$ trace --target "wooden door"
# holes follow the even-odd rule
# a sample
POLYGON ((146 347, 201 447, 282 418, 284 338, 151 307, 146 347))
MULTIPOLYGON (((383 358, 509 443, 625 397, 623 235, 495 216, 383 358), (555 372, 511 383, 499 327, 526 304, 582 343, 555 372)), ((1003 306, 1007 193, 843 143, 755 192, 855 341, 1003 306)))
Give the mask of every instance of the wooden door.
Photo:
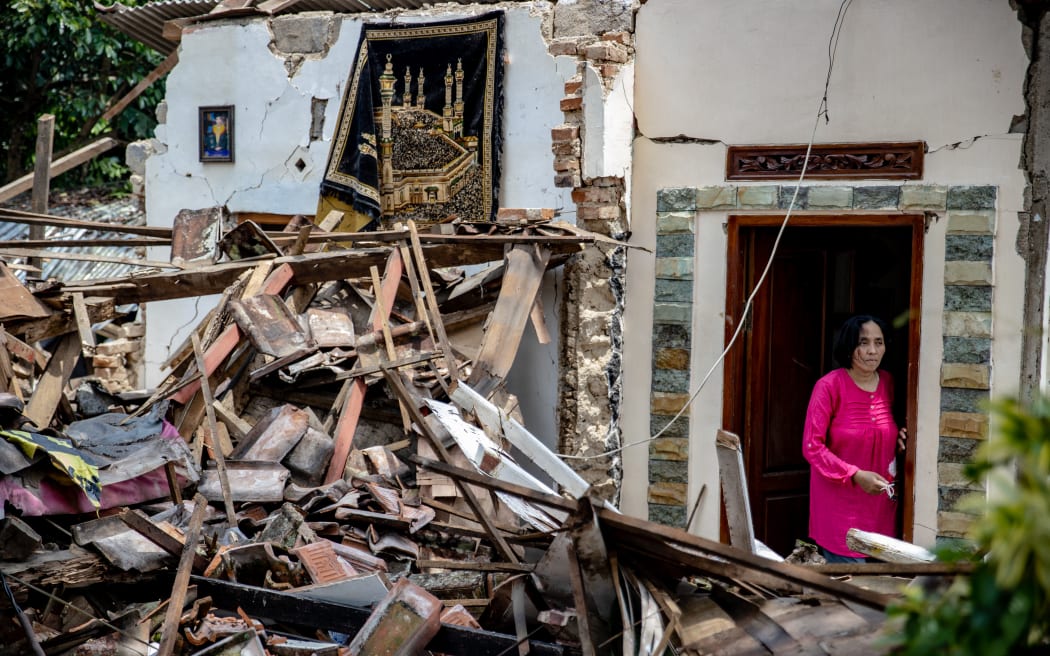
MULTIPOLYGON (((874 314, 901 325, 890 337, 892 344, 883 365, 897 380, 897 422, 904 423, 913 409, 906 403, 914 384, 908 364, 918 325, 909 319, 911 307, 917 307, 918 282, 913 281, 915 222, 829 227, 823 217, 786 229, 767 277, 754 299, 752 314, 726 365, 725 426, 742 438, 755 536, 783 556, 791 553, 797 539, 808 538, 809 466, 802 455, 801 436, 810 393, 817 379, 835 367, 830 354, 835 331, 845 319, 856 313, 874 314)), ((738 321, 747 295, 753 290, 772 251, 777 228, 752 216, 731 227, 727 298, 727 329, 738 321)))

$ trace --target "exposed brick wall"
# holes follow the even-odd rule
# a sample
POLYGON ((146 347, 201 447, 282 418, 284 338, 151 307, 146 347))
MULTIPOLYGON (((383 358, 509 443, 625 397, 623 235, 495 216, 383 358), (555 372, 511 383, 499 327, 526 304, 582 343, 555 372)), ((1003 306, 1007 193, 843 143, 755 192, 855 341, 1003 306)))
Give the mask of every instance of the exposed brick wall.
MULTIPOLYGON (((603 498, 618 502, 622 473, 621 454, 599 456, 620 446, 619 424, 622 383, 622 330, 626 267, 626 255, 622 247, 588 249, 565 267, 566 310, 562 323, 562 337, 559 424, 563 442, 558 446, 564 454, 599 457, 570 462, 603 498)), ((625 180, 620 177, 583 178, 583 147, 588 128, 583 122, 585 67, 590 66, 602 76, 603 84, 619 73, 621 66, 633 58, 630 32, 618 31, 596 36, 575 36, 556 39, 548 47, 552 55, 577 57, 578 73, 565 84, 560 106, 565 122, 551 130, 554 178, 557 187, 571 188, 577 226, 613 238, 625 237, 627 228, 625 180)))

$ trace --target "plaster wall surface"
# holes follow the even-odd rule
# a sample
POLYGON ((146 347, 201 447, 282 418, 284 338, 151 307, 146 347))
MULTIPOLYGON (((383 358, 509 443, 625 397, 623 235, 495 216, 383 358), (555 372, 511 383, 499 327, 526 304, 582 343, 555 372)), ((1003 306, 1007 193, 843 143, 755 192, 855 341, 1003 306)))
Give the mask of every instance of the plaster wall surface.
MULTIPOLYGON (((179 62, 169 76, 166 90, 167 120, 156 129, 156 152, 146 162, 146 207, 150 225, 171 226, 178 211, 225 205, 230 211, 313 215, 349 70, 353 62, 363 20, 390 20, 390 16, 326 15, 334 22, 327 49, 309 53, 283 53, 276 50, 267 20, 235 20, 204 23, 184 32, 179 50, 179 62), (211 105, 234 105, 235 163, 199 163, 198 159, 198 107, 211 105), (311 108, 315 100, 326 101, 322 138, 310 140, 311 108)), ((565 81, 576 72, 548 55, 545 40, 551 29, 553 3, 533 2, 445 7, 400 13, 396 20, 406 23, 467 17, 499 8, 505 10, 504 124, 500 206, 569 208, 571 190, 554 187, 549 131, 564 120, 559 107, 565 81)), ((216 300, 212 298, 155 303, 150 309, 151 320, 146 340, 147 371, 155 373, 147 385, 159 383, 158 367, 216 300)), ((557 331, 554 327, 552 344, 538 346, 527 337, 522 346, 536 367, 551 367, 543 375, 516 378, 511 391, 530 401, 524 404, 526 424, 538 434, 554 435, 555 390, 553 385, 540 386, 538 380, 556 380, 557 331)), ((548 320, 556 327, 558 318, 548 306, 548 320)), ((168 258, 167 251, 150 253, 150 257, 168 258)), ((551 281, 545 294, 555 296, 551 281)))
MULTIPOLYGON (((914 2, 902 0, 851 3, 840 37, 828 94, 829 123, 821 119, 815 134, 816 143, 924 140, 929 148, 923 180, 906 184, 949 185, 995 185, 998 189, 995 232, 992 395, 1012 393, 1017 386, 1022 328, 1023 263, 1015 247, 1025 179, 1018 166, 1023 135, 1008 133, 1013 117, 1024 112, 1022 88, 1027 61, 1021 42, 1021 26, 1009 4, 977 0, 914 2)), ((807 143, 812 135, 827 73, 829 39, 840 3, 836 0, 801 3, 667 0, 649 0, 637 13, 635 110, 639 133, 634 145, 632 242, 651 249, 655 244, 656 193, 660 188, 724 186, 726 145, 807 143), (653 139, 683 135, 685 143, 664 143, 653 139)), ((916 468, 915 542, 930 545, 937 532, 937 457, 946 220, 943 213, 931 221, 924 246, 916 468)), ((697 212, 692 342, 692 392, 716 362, 724 345, 726 211, 697 212)), ((718 538, 718 480, 713 437, 721 426, 722 370, 718 365, 690 409, 689 501, 706 485, 708 493, 690 530, 709 537, 718 538)), ((626 380, 645 380, 650 373, 654 262, 652 254, 632 249, 628 266, 628 298, 624 374, 626 380)), ((631 515, 646 516, 647 463, 644 445, 625 459, 622 509, 631 515)), ((626 395, 624 406, 624 441, 634 441, 650 434, 648 394, 626 395)), ((887 181, 806 181, 806 185, 883 184, 887 181)))

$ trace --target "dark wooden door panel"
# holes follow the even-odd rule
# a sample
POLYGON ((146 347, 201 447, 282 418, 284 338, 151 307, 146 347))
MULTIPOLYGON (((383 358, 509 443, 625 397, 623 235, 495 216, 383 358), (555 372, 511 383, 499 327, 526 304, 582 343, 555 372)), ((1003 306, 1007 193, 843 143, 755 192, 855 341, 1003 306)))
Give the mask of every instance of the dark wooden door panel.
MULTIPOLYGON (((756 537, 784 556, 791 552, 796 540, 808 536, 808 506, 809 466, 802 455, 801 440, 808 400, 816 380, 835 366, 830 358, 834 332, 845 318, 857 312, 873 313, 889 321, 918 302, 920 281, 911 276, 917 252, 921 252, 921 222, 914 217, 851 218, 836 226, 834 218, 800 217, 800 226, 786 229, 770 272, 756 296, 741 348, 727 358, 725 420, 727 429, 739 434, 743 441, 748 488, 756 537)), ((777 234, 776 225, 762 217, 734 217, 729 232, 729 260, 727 272, 727 336, 741 319, 743 306, 767 263, 777 234)), ((915 377, 906 370, 907 362, 915 358, 914 337, 918 331, 905 325, 896 331, 897 341, 884 363, 898 381, 899 406, 902 411, 915 377)))

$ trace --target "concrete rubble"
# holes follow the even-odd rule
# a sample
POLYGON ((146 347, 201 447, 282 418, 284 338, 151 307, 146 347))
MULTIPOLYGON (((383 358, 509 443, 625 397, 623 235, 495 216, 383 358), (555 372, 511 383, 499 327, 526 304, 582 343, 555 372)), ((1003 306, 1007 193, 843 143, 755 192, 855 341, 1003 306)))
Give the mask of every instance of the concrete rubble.
MULTIPOLYGON (((412 224, 374 233, 332 233, 296 217, 284 232, 268 232, 251 223, 230 226, 221 208, 182 215, 170 234, 148 235, 171 243, 173 268, 105 280, 19 282, 5 263, 0 358, 0 567, 6 593, 0 602, 0 654, 445 654, 874 653, 887 604, 911 576, 953 573, 941 564, 895 564, 878 577, 833 578, 819 567, 803 567, 622 515, 525 426, 505 382, 529 322, 540 339, 547 334, 538 292, 543 274, 590 250, 623 245, 554 220, 551 210, 503 211, 494 224, 442 223, 422 233, 412 224), (134 389, 135 341, 142 336, 141 313, 125 311, 154 300, 222 294, 167 365, 170 375, 156 389, 134 389)), ((47 215, 4 213, 3 220, 48 221, 47 215)))

